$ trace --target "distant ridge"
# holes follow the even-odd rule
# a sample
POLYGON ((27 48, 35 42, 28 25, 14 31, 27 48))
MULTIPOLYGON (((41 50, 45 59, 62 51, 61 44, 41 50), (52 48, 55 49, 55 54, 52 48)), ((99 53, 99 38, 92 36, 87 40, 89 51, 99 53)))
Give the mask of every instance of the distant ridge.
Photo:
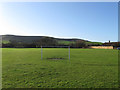
MULTIPOLYGON (((50 36, 26 36, 16 35, 12 35, 8 34, 6 35, 0 35, 2 36, 2 40, 5 41, 16 40, 14 41, 20 42, 31 43, 35 40, 39 40, 43 37, 48 37, 50 36)), ((50 37, 51 38, 55 39, 59 41, 75 41, 80 40, 82 41, 91 42, 86 40, 74 38, 67 39, 61 38, 50 37)))

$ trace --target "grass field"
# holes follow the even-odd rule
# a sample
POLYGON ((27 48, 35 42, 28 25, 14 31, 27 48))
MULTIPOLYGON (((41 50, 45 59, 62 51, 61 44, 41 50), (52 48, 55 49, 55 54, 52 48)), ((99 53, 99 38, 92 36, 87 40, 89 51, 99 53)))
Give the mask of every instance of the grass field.
POLYGON ((117 88, 118 86, 118 52, 117 50, 113 50, 93 49, 71 49, 71 57, 70 62, 67 58, 67 54, 68 54, 66 49, 61 49, 62 53, 62 55, 64 55, 65 59, 61 60, 49 60, 45 58, 51 56, 53 52, 57 57, 58 49, 53 49, 47 48, 43 50, 44 56, 42 61, 41 58, 41 49, 35 48, 12 49, 8 48, 3 48, 2 51, 2 62, 3 66, 2 71, 3 69, 2 76, 2 87, 5 88, 54 88, 117 88))

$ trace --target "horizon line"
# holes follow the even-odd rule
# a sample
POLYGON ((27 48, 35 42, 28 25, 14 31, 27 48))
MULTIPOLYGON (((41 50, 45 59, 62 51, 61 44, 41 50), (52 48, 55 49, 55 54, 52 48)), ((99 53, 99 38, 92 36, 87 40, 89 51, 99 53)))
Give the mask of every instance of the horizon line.
MULTIPOLYGON (((24 35, 12 34, 2 34, 4 35, 0 35, 1 36, 5 35, 9 35, 13 36, 11 35, 16 36, 37 36, 50 37, 63 39, 79 39, 92 42, 100 42, 105 43, 106 42, 110 42, 108 41, 110 40, 106 41, 99 41, 95 40, 95 41, 94 40, 90 40, 81 38, 75 37, 60 37, 54 36, 42 35, 24 35)), ((116 40, 117 41, 110 41, 111 42, 120 42, 116 40)))

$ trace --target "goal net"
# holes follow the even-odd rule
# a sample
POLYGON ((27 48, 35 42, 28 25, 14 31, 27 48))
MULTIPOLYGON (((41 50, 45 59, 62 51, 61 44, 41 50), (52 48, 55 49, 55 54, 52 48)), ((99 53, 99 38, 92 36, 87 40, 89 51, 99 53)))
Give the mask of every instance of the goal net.
POLYGON ((41 46, 41 60, 70 60, 70 46, 41 46))

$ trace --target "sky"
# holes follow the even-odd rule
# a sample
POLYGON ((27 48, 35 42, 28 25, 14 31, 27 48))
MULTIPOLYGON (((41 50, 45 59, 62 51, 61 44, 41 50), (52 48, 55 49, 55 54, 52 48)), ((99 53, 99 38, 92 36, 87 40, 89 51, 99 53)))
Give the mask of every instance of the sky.
POLYGON ((0 3, 0 35, 9 34, 17 35, 32 36, 49 36, 59 38, 76 38, 88 40, 98 42, 103 42, 114 41, 118 41, 118 3, 116 2, 11 2, 7 3, 0 3))

